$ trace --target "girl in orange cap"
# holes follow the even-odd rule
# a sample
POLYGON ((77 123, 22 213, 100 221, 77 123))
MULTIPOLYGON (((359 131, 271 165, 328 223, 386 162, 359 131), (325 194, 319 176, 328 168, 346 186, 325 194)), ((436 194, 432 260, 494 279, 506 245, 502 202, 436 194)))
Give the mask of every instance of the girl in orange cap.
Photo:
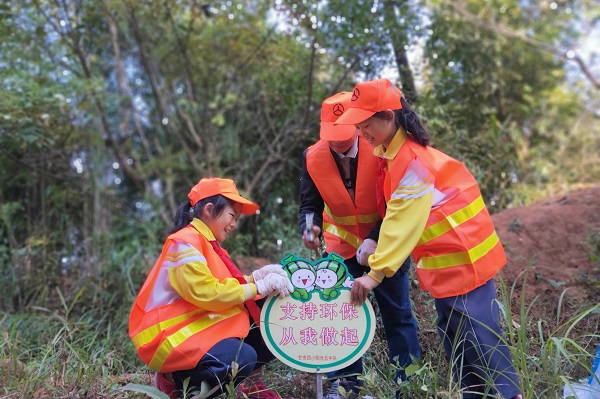
POLYGON ((354 124, 359 132, 375 149, 374 153, 380 158, 377 188, 381 199, 378 209, 383 218, 377 249, 368 259, 370 271, 366 276, 355 279, 351 293, 354 303, 363 303, 368 293, 385 279, 394 275, 406 257, 412 253, 416 263, 416 271, 421 287, 434 296, 438 315, 437 326, 455 377, 461 381, 464 399, 479 398, 496 393, 505 398, 521 398, 518 379, 512 363, 511 355, 498 322, 499 312, 493 278, 506 262, 505 254, 482 198, 476 180, 462 163, 429 146, 429 135, 398 89, 387 78, 356 84, 350 106, 334 124, 354 124))
MULTIPOLYGON (((255 214, 260 207, 240 195, 233 181, 229 179, 210 178, 202 180, 191 189, 188 200, 180 206, 176 214, 175 225, 164 245, 162 252, 134 302, 129 321, 129 333, 141 359, 156 372, 154 385, 171 398, 182 397, 185 380, 189 390, 203 392, 210 399, 226 391, 225 386, 232 381, 237 385, 247 377, 256 375, 261 366, 274 358, 264 343, 258 328, 260 309, 255 301, 256 297, 277 293, 285 296, 294 289, 280 265, 267 265, 247 276, 242 275, 220 244, 234 229, 241 214, 255 214)), ((242 384, 240 391, 248 398, 281 399, 259 380, 249 387, 242 384)))
MULTIPOLYGON (((359 134, 353 125, 333 125, 336 121, 351 104, 352 92, 340 92, 324 100, 321 107, 320 122, 320 140, 303 152, 302 172, 300 182, 300 201, 299 220, 304 244, 308 249, 319 250, 321 234, 328 253, 334 252, 345 258, 344 263, 354 279, 369 271, 366 259, 376 250, 381 222, 381 218, 378 212, 375 182, 373 176, 377 170, 378 158, 374 156, 368 143, 359 134), (306 231, 306 216, 309 212, 314 214, 313 237, 310 241, 306 231)), ((374 291, 387 342, 390 363, 397 366, 396 381, 406 381, 406 368, 416 359, 420 357, 417 323, 412 312, 409 289, 410 285, 408 271, 411 265, 411 258, 407 256, 395 276, 386 279, 374 291)), ((364 373, 361 357, 352 364, 338 370, 327 373, 328 378, 333 380, 330 390, 324 395, 323 399, 337 399, 343 397, 339 392, 339 384, 348 392, 353 392, 349 397, 355 397, 359 394, 362 381, 357 377, 364 373)))

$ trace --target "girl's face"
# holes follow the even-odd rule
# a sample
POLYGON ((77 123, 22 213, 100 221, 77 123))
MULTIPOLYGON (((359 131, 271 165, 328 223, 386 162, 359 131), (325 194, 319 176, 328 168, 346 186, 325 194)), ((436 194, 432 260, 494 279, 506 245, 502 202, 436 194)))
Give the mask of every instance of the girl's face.
POLYGON ((391 110, 391 119, 383 119, 376 117, 371 117, 360 123, 355 125, 362 137, 367 140, 372 147, 376 147, 382 145, 386 148, 388 147, 397 130, 393 118, 393 113, 391 110))
POLYGON ((223 242, 227 237, 235 228, 238 220, 241 214, 241 204, 237 203, 233 203, 232 205, 227 205, 219 216, 213 218, 211 214, 213 204, 209 203, 204 207, 203 214, 203 220, 212 232, 218 242, 223 242))

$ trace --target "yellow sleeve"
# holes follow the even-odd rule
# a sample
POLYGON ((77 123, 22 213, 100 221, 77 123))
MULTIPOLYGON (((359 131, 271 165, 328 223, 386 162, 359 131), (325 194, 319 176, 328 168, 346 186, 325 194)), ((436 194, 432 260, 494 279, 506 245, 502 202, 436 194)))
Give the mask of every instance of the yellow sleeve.
POLYGON ((388 202, 386 214, 381 227, 377 248, 374 254, 370 255, 368 262, 371 269, 368 275, 380 283, 384 277, 391 277, 401 266, 404 261, 410 254, 418 242, 429 215, 432 201, 432 193, 428 195, 413 199, 393 199, 388 202))
POLYGON ((433 201, 434 183, 434 177, 419 160, 415 159, 410 164, 387 204, 386 214, 382 223, 376 251, 369 257, 368 262, 371 269, 368 275, 380 283, 384 277, 390 277, 395 274, 418 243, 430 213, 433 201))
POLYGON ((225 310, 233 306, 241 304, 248 299, 256 297, 257 293, 256 285, 252 283, 246 284, 241 284, 236 278, 226 278, 221 281, 212 275, 203 256, 193 258, 188 262, 183 263, 169 269, 169 282, 175 291, 185 300, 209 311, 213 311, 217 312, 225 310))

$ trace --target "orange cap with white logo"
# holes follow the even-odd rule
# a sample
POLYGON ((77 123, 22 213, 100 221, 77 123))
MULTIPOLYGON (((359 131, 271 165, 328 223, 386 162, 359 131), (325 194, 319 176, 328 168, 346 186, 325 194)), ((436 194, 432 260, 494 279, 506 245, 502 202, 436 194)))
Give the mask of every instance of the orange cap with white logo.
POLYGON ((201 200, 219 194, 242 205, 241 213, 249 215, 254 214, 260 209, 259 205, 241 196, 238 191, 234 181, 230 179, 214 178, 203 178, 192 188, 188 195, 191 205, 194 206, 201 200))
POLYGON ((351 101, 352 93, 348 92, 340 92, 330 97, 323 101, 321 109, 320 124, 320 139, 328 141, 344 141, 350 139, 356 130, 354 126, 343 125, 335 126, 334 123, 349 107, 351 101))
POLYGON ((346 110, 341 117, 337 119, 334 125, 354 125, 362 122, 374 115, 375 113, 389 109, 394 110, 402 109, 401 100, 402 92, 387 79, 376 80, 360 83, 355 86, 352 96, 349 109, 346 110))

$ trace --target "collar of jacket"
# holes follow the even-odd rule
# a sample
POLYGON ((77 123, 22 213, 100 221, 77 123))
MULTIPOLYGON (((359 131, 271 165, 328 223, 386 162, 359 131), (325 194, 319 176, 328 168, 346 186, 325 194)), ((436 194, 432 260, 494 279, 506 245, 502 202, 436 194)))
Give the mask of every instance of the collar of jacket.
POLYGON ((381 158, 385 158, 389 160, 393 160, 394 159, 407 138, 407 134, 404 128, 399 127, 391 141, 389 146, 385 151, 382 144, 376 147, 374 151, 374 155, 381 158))
POLYGON ((192 226, 209 241, 213 241, 217 239, 215 237, 214 235, 207 225, 199 219, 195 218, 194 218, 191 223, 192 226))

